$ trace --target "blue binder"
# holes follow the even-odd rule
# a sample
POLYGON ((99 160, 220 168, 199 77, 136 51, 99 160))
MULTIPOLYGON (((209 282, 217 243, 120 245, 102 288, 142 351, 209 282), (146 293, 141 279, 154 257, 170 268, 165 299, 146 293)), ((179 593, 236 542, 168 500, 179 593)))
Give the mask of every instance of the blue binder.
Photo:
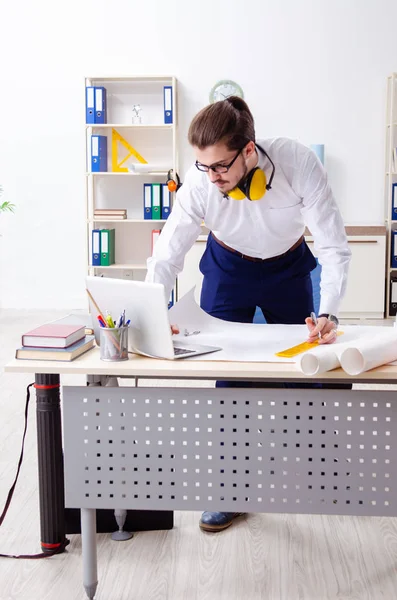
POLYGON ((146 183, 144 184, 143 185, 143 205, 144 219, 147 220, 151 220, 152 218, 152 185, 147 183, 146 183))
POLYGON ((99 135, 91 135, 91 172, 107 172, 107 136, 99 135))
POLYGON ((389 312, 390 316, 396 316, 397 312, 397 278, 393 276, 391 276, 390 281, 390 289, 389 308, 389 312))
POLYGON ((107 124, 107 108, 106 89, 103 87, 95 87, 95 117, 94 122, 98 124, 107 124))
POLYGON ((170 296, 168 305, 168 309, 170 309, 174 304, 174 290, 172 290, 170 296))
POLYGON ((164 86, 164 124, 173 124, 173 101, 172 86, 164 86))
POLYGON ((393 183, 392 185, 391 206, 391 219, 393 220, 397 220, 397 183, 393 183))
POLYGON ((87 86, 86 89, 86 123, 91 124, 95 123, 95 88, 92 86, 87 86))
POLYGON ((168 188, 168 184, 162 184, 161 203, 161 219, 167 219, 170 213, 171 209, 171 193, 168 188))
POLYGON ((397 231, 392 231, 391 233, 392 237, 391 252, 392 250, 391 263, 391 267, 393 268, 397 268, 397 231))
POLYGON ((101 243, 100 238, 101 238, 99 229, 96 229, 92 230, 92 265, 95 266, 100 266, 101 264, 101 243))

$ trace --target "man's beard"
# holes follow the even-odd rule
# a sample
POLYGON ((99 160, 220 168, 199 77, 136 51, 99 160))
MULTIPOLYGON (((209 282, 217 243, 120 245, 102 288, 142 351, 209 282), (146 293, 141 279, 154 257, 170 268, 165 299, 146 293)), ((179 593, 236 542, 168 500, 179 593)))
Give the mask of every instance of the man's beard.
POLYGON ((243 184, 248 174, 248 168, 245 162, 244 163, 244 170, 243 174, 235 185, 226 190, 223 191, 224 196, 227 196, 229 192, 236 188, 240 186, 240 184, 243 184))

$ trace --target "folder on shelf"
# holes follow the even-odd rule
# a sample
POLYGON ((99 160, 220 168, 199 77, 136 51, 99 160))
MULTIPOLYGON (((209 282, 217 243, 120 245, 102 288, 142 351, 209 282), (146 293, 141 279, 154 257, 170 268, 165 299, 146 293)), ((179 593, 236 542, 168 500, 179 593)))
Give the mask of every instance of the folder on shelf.
POLYGON ((392 316, 396 316, 397 312, 397 277, 391 277, 390 282, 390 289, 389 310, 389 315, 392 316))
POLYGON ((397 183, 393 183, 392 185, 391 204, 392 211, 391 212, 391 219, 393 220, 397 220, 397 183))
POLYGON ((157 220, 161 219, 161 184, 157 183, 153 183, 155 184, 152 184, 152 218, 153 220, 157 220))
POLYGON ((107 108, 106 89, 103 87, 95 87, 95 118, 94 122, 98 124, 103 124, 107 123, 107 108))
POLYGON ((391 250, 392 254, 391 259, 391 267, 393 268, 397 268, 397 229, 396 231, 392 230, 391 233, 392 238, 391 241, 391 250))
POLYGON ((101 135, 91 135, 91 172, 107 172, 107 136, 101 135))
POLYGON ((172 124, 173 122, 173 103, 172 86, 164 86, 164 123, 167 124, 172 124))
POLYGON ((143 197, 144 219, 148 220, 152 219, 152 185, 148 183, 144 183, 146 184, 143 184, 143 197))
POLYGON ((96 229, 92 230, 92 265, 95 266, 100 266, 101 264, 101 233, 99 229, 96 229))
POLYGON ((161 231, 162 230, 152 230, 151 250, 151 254, 153 254, 153 250, 156 243, 160 235, 161 231))
POLYGON ((100 229, 101 237, 100 242, 101 246, 101 266, 109 266, 115 263, 115 229, 100 229))
POLYGON ((171 207, 171 193, 169 189, 167 184, 162 184, 162 196, 161 201, 162 199, 161 208, 161 219, 167 219, 170 213, 171 207))
POLYGON ((95 123, 95 88, 92 86, 87 86, 86 89, 86 123, 91 124, 95 123))

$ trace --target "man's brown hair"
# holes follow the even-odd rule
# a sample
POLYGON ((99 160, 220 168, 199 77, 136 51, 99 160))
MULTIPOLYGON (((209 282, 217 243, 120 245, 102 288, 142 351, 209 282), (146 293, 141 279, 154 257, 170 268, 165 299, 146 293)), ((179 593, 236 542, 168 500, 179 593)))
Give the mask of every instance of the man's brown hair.
POLYGON ((255 141, 255 135, 254 120, 251 112, 246 102, 242 99, 236 96, 232 96, 223 101, 219 101, 209 105, 200 111, 194 118, 189 128, 188 137, 189 143, 193 146, 197 147, 201 150, 220 142, 224 143, 229 150, 237 150, 242 148, 250 141, 255 141))

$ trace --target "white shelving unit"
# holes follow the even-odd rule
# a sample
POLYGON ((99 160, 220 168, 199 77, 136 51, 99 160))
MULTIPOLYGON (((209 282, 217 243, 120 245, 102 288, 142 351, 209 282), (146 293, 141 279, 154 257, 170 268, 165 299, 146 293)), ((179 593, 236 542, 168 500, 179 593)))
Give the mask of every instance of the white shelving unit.
MULTIPOLYGON (((87 222, 92 223, 101 223, 99 222, 114 223, 122 224, 127 223, 134 223, 153 224, 153 221, 141 219, 122 219, 124 220, 116 219, 100 219, 94 220, 96 219, 92 219, 87 221, 87 222)), ((167 220, 155 220, 155 223, 160 224, 164 224, 167 220)))
MULTIPOLYGON (((95 127, 99 129, 102 128, 117 128, 140 129, 173 129, 173 124, 130 124, 132 125, 122 123, 116 124, 111 124, 107 123, 105 124, 95 124, 95 127)), ((86 124, 86 128, 93 127, 89 124, 86 124)))
POLYGON ((134 263, 130 264, 124 264, 119 263, 108 266, 104 266, 98 267, 102 270, 112 271, 121 270, 129 270, 146 271, 146 263, 142 264, 138 264, 134 263))
POLYGON ((167 175, 168 171, 153 171, 145 173, 123 172, 104 172, 94 173, 88 172, 85 174, 94 177, 102 177, 113 176, 117 177, 121 176, 128 177, 142 177, 146 175, 151 176, 149 175, 156 176, 161 176, 163 177, 167 175))
POLYGON ((387 230, 386 272, 386 302, 385 313, 387 317, 394 317, 397 312, 397 301, 393 303, 395 306, 393 311, 392 305, 391 288, 391 277, 395 276, 397 279, 397 267, 392 267, 391 263, 392 255, 392 232, 397 230, 397 217, 392 218, 392 194, 393 184, 397 182, 397 165, 393 165, 393 149, 397 147, 397 73, 394 73, 388 77, 387 82, 386 119, 386 134, 385 163, 386 167, 385 171, 385 222, 387 230))
MULTIPOLYGON (((165 183, 169 168, 178 173, 177 128, 177 83, 175 77, 169 76, 134 77, 99 77, 85 77, 85 86, 101 86, 106 89, 107 109, 107 124, 85 124, 86 174, 86 209, 87 239, 86 250, 88 274, 120 278, 144 280, 146 273, 146 261, 151 252, 152 230, 160 230, 165 223, 165 219, 147 220, 143 219, 143 183, 165 183), (149 164, 155 165, 155 170, 148 172, 112 172, 112 129, 118 131, 126 141, 138 151, 149 164), (115 228, 115 264, 108 266, 92 266, 92 229, 115 228), (108 139, 108 172, 91 173, 91 138, 93 134, 106 135, 108 139), (128 217, 123 220, 113 219, 96 221, 94 217, 95 208, 126 208, 128 217), (164 124, 163 86, 172 86, 173 114, 173 124, 164 124), (140 104, 142 124, 132 123, 132 109, 134 104, 140 104)), ((139 163, 133 155, 123 166, 131 168, 139 163)), ((127 150, 119 143, 119 161, 127 154, 127 150)))

